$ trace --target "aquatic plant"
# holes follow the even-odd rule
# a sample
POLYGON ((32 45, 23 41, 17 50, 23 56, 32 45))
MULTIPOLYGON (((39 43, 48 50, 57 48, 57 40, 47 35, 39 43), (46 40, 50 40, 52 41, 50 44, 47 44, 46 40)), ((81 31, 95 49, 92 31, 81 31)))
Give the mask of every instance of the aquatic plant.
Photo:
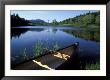
POLYGON ((15 57, 11 57, 11 61, 13 62, 17 59, 15 57))
POLYGON ((53 49, 51 50, 55 51, 59 49, 60 49, 60 47, 57 42, 53 45, 53 49))
POLYGON ((37 41, 33 50, 34 54, 34 58, 35 57, 39 55, 42 54, 43 49, 42 48, 40 41, 37 41))
POLYGON ((20 55, 21 59, 26 60, 28 60, 27 50, 28 49, 24 48, 20 55))
MULTIPOLYGON (((43 43, 43 47, 40 41, 37 41, 33 49, 33 57, 35 57, 43 54, 44 51, 44 54, 46 49, 46 51, 50 51, 50 49, 48 43, 48 41, 47 39, 45 43, 43 43)), ((58 50, 60 47, 57 42, 53 45, 53 46, 51 50, 54 51, 58 50)))
POLYGON ((100 68, 100 63, 96 62, 95 64, 91 63, 93 64, 86 64, 85 69, 88 70, 99 70, 100 68))
POLYGON ((45 45, 45 49, 49 50, 48 42, 46 41, 44 45, 45 45))

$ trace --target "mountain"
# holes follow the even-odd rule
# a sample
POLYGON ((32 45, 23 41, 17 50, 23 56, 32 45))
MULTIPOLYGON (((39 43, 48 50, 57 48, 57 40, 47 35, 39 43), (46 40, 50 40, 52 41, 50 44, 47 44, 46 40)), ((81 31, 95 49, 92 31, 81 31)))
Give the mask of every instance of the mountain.
POLYGON ((45 21, 40 19, 36 19, 34 20, 28 20, 29 22, 34 23, 38 22, 39 23, 44 23, 45 21))
POLYGON ((47 22, 43 21, 45 20, 38 19, 34 19, 36 20, 28 20, 30 23, 30 25, 47 25, 47 22))

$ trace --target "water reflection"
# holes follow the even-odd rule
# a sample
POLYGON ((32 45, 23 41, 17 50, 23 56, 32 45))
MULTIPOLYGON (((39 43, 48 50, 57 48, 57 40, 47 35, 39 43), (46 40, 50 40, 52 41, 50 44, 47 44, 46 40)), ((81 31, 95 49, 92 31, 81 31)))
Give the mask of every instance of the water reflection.
POLYGON ((14 37, 18 37, 19 38, 21 34, 23 34, 28 31, 33 31, 38 32, 47 31, 51 33, 55 33, 59 30, 65 32, 76 37, 82 38, 88 40, 95 41, 99 42, 100 40, 100 32, 96 30, 97 31, 91 30, 68 30, 62 29, 60 30, 61 29, 51 28, 46 29, 42 28, 19 28, 15 29, 17 28, 12 28, 11 31, 11 38, 14 37))
POLYGON ((82 38, 88 40, 95 41, 99 42, 100 40, 100 32, 99 31, 89 30, 63 30, 63 31, 72 35, 76 37, 82 38))
POLYGON ((17 29, 11 28, 11 40, 12 38, 13 37, 18 38, 22 35, 20 34, 23 34, 29 30, 25 28, 26 29, 19 28, 17 29))
POLYGON ((57 29, 52 29, 52 32, 55 33, 57 32, 57 29))
POLYGON ((43 48, 45 48, 45 45, 48 49, 52 49, 54 47, 58 47, 63 48, 74 43, 75 42, 79 42, 80 44, 80 53, 81 57, 84 57, 80 59, 82 59, 82 64, 87 62, 92 61, 93 63, 93 59, 95 61, 99 61, 100 59, 100 44, 99 46, 100 38, 100 32, 96 30, 87 30, 75 29, 77 28, 73 29, 69 28, 70 29, 58 27, 57 28, 55 27, 46 27, 44 28, 40 26, 41 27, 34 28, 36 27, 32 28, 31 27, 29 28, 12 28, 11 31, 11 51, 12 65, 15 64, 20 63, 24 60, 21 60, 21 51, 23 52, 26 47, 27 52, 26 50, 29 59, 34 58, 32 57, 34 53, 33 52, 33 48, 34 48, 37 41, 40 41, 42 49, 43 48))
POLYGON ((44 28, 29 28, 29 31, 34 31, 41 32, 45 30, 44 28))
POLYGON ((28 31, 33 31, 40 32, 46 30, 43 28, 11 28, 11 40, 13 36, 14 37, 20 38, 19 37, 22 35, 20 34, 24 34, 28 31))

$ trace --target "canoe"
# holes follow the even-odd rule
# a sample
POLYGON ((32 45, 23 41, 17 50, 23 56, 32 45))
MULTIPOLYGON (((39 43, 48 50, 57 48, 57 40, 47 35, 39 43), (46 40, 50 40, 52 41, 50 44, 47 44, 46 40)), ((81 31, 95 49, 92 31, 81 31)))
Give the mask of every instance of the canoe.
POLYGON ((15 70, 51 70, 62 69, 61 66, 61 65, 65 66, 63 64, 67 63, 71 58, 73 56, 76 54, 77 54, 79 43, 77 42, 73 44, 64 48, 54 51, 47 51, 47 53, 43 55, 40 56, 28 61, 18 65, 13 68, 15 70))

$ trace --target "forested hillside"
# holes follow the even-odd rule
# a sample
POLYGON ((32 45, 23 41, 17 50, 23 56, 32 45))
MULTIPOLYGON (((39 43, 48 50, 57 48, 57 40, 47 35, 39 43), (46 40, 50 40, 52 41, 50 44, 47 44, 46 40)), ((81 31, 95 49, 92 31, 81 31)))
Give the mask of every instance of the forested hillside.
POLYGON ((82 27, 83 25, 83 27, 91 25, 94 25, 99 26, 100 24, 100 12, 96 12, 90 13, 90 12, 82 15, 76 16, 77 17, 67 19, 60 22, 59 21, 59 25, 61 25, 68 26, 66 25, 71 26, 78 26, 82 27))
POLYGON ((15 14, 11 15, 11 27, 21 26, 25 26, 29 25, 29 21, 28 21, 23 18, 19 17, 19 15, 18 14, 15 14))

